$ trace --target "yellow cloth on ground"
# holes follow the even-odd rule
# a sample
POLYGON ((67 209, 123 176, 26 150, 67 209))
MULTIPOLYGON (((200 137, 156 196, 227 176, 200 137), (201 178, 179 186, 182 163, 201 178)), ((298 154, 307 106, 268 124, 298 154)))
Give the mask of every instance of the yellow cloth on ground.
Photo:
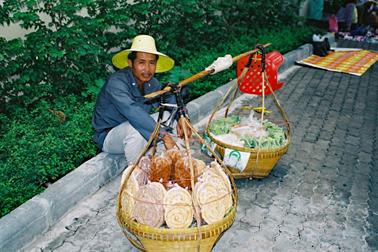
POLYGON ((355 75, 360 76, 366 72, 378 59, 378 53, 373 51, 363 50, 356 51, 342 51, 330 52, 326 57, 321 57, 316 55, 312 55, 305 59, 297 62, 297 63, 315 67, 331 71, 347 73, 355 75))

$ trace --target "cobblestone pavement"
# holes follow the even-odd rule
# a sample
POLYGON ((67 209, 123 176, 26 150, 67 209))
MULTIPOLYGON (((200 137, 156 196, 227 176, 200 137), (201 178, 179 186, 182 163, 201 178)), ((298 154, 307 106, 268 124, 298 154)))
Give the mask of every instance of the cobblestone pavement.
MULTIPOLYGON (((337 251, 378 251, 378 105, 378 64, 374 64, 362 77, 305 67, 296 67, 295 71, 285 79, 286 86, 277 94, 288 115, 293 129, 293 138, 287 154, 283 156, 270 175, 266 178, 259 180, 242 179, 237 181, 239 200, 236 221, 218 242, 213 251, 337 251)), ((115 200, 120 180, 119 176, 92 196, 83 202, 63 219, 56 227, 30 246, 26 251, 136 251, 122 233, 115 216, 115 200)), ((361 43, 343 42, 341 47, 361 47, 361 43)), ((370 45, 370 49, 378 50, 378 46, 370 45)))

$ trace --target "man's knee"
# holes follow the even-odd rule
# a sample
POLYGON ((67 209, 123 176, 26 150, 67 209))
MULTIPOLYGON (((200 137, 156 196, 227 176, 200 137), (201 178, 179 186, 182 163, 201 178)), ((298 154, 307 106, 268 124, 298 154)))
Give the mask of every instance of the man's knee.
POLYGON ((147 142, 139 133, 138 134, 134 134, 124 139, 124 151, 126 159, 127 162, 130 163, 134 162, 138 157, 145 146, 146 146, 147 142))

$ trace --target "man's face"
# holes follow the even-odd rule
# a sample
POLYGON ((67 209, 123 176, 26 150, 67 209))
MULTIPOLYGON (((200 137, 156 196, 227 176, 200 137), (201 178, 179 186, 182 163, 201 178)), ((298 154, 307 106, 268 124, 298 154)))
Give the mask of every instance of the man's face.
POLYGON ((134 76, 138 85, 140 86, 152 79, 156 70, 157 56, 154 54, 142 52, 137 52, 136 54, 136 58, 134 61, 128 60, 128 63, 132 70, 134 76))

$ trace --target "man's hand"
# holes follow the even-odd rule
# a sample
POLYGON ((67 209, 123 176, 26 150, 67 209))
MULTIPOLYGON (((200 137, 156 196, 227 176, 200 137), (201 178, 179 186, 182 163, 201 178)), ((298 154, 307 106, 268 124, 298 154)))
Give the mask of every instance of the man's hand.
POLYGON ((166 134, 162 139, 164 143, 164 145, 167 150, 170 149, 174 148, 176 145, 175 141, 172 138, 169 134, 166 134))
MULTIPOLYGON (((185 117, 184 119, 183 117, 179 119, 176 127, 177 135, 179 137, 183 139, 184 139, 184 128, 183 124, 185 123, 185 117)), ((188 138, 190 138, 192 134, 190 127, 186 125, 186 127, 188 138)))

